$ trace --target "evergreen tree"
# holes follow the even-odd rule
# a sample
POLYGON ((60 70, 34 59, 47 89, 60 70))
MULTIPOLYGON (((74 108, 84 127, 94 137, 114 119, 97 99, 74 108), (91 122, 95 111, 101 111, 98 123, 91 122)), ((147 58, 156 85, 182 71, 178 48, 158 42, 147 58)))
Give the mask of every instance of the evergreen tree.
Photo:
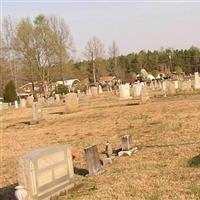
POLYGON ((4 96, 4 101, 7 102, 14 102, 17 98, 16 89, 15 84, 13 80, 10 80, 6 85, 4 91, 3 98, 4 96))

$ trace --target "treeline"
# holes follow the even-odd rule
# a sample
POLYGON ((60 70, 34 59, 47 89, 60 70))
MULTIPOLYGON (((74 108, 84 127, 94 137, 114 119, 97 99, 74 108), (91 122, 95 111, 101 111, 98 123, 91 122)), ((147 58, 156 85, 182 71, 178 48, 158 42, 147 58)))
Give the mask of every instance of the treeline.
POLYGON ((0 72, 2 76, 1 83, 1 87, 0 96, 6 83, 10 80, 14 81, 17 88, 24 83, 31 82, 33 83, 33 90, 34 88, 34 82, 38 81, 45 84, 43 90, 45 91, 45 85, 47 82, 47 85, 58 80, 63 80, 73 78, 83 79, 88 78, 91 82, 96 83, 101 76, 113 75, 123 80, 140 72, 143 67, 146 71, 151 72, 155 69, 164 73, 171 73, 181 68, 184 73, 189 74, 200 70, 200 48, 193 46, 187 50, 161 49, 158 51, 145 51, 143 50, 138 53, 131 53, 127 55, 121 55, 119 47, 115 41, 111 42, 110 46, 106 48, 100 39, 94 36, 86 44, 83 56, 85 61, 77 62, 73 57, 75 51, 75 47, 69 27, 63 19, 53 16, 47 17, 39 14, 33 21, 29 18, 22 19, 18 22, 10 17, 3 18, 2 25, 3 29, 0 36, 1 43, 0 60, 0 72))

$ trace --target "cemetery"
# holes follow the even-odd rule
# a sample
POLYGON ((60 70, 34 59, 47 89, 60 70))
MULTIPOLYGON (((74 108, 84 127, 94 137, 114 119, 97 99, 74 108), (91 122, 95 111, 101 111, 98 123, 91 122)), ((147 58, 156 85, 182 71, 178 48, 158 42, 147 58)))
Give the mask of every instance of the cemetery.
POLYGON ((199 153, 200 140, 199 135, 200 97, 198 77, 196 73, 194 79, 175 82, 168 80, 149 85, 137 82, 133 85, 121 84, 116 91, 103 90, 93 86, 85 93, 69 93, 64 97, 57 95, 51 99, 35 102, 30 98, 11 105, 2 105, 1 116, 1 146, 2 152, 0 166, 2 170, 0 181, 0 200, 10 200, 14 198, 32 200, 61 199, 59 200, 78 199, 169 199, 184 197, 181 199, 195 199, 199 193, 198 187, 199 169, 190 165, 199 153))
POLYGON ((152 1, 148 0, 138 1, 130 0, 126 1, 84 0, 39 1, 29 0, 1 0, 0 59, 0 200, 200 200, 200 42, 199 38, 200 32, 199 22, 200 16, 198 1, 184 1, 170 0, 152 1))

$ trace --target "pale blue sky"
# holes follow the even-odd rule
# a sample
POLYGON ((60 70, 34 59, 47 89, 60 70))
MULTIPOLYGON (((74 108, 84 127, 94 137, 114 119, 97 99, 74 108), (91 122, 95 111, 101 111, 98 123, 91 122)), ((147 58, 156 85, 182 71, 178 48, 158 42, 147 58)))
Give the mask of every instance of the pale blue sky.
POLYGON ((73 36, 78 57, 81 57, 88 39, 94 35, 101 39, 107 49, 113 40, 115 40, 119 46, 121 54, 126 54, 134 51, 138 51, 144 49, 157 50, 161 47, 184 48, 188 48, 192 45, 200 47, 200 2, 190 2, 182 3, 174 2, 150 3, 144 2, 108 3, 110 2, 98 3, 83 3, 77 2, 75 3, 51 1, 42 2, 42 0, 35 2, 28 2, 28 0, 23 2, 9 2, 9 0, 3 0, 3 16, 9 15, 19 19, 27 16, 34 17, 39 14, 50 15, 56 15, 65 19, 73 36))

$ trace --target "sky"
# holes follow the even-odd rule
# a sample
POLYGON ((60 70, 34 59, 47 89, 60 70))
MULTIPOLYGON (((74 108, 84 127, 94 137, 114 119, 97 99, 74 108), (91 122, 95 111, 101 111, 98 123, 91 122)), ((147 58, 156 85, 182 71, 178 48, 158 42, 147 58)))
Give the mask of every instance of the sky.
POLYGON ((76 50, 76 57, 82 59, 85 46, 88 40, 93 36, 98 37, 104 44, 106 51, 111 44, 113 40, 115 40, 120 49, 120 53, 125 55, 132 52, 138 52, 141 50, 158 50, 162 47, 166 48, 183 49, 191 47, 192 45, 200 47, 200 1, 164 1, 160 2, 152 1, 126 1, 116 2, 98 0, 98 2, 91 2, 87 1, 83 2, 79 1, 73 2, 74 1, 66 2, 65 0, 59 1, 51 1, 53 0, 45 1, 41 0, 37 1, 29 0, 18 1, 14 0, 2 0, 2 17, 9 15, 19 20, 24 17, 28 16, 32 18, 40 14, 47 15, 55 15, 64 18, 68 25, 73 38, 76 50))

